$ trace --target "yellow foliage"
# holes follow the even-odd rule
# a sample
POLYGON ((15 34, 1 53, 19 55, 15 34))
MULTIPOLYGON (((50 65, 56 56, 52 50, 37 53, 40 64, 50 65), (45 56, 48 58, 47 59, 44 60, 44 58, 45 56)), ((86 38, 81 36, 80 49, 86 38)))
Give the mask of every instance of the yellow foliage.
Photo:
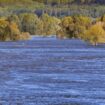
POLYGON ((29 39, 29 34, 26 33, 22 33, 22 35, 16 23, 12 22, 9 22, 3 19, 0 19, 0 40, 3 41, 17 40, 25 39, 29 39))
POLYGON ((41 17, 43 24, 43 34, 48 35, 56 35, 56 32, 62 28, 58 25, 61 23, 61 20, 55 17, 52 17, 47 14, 43 14, 42 19, 41 17))
POLYGON ((8 23, 9 25, 8 21, 4 20, 5 19, 0 19, 0 28, 4 28, 7 27, 8 23))
POLYGON ((89 29, 88 31, 87 29, 86 36, 86 40, 93 44, 94 45, 96 45, 98 43, 105 43, 105 31, 102 26, 101 24, 94 24, 96 25, 92 25, 89 29))
POLYGON ((30 34, 27 32, 22 32, 20 35, 20 40, 26 40, 31 38, 30 34))
POLYGON ((62 20, 62 25, 65 27, 69 27, 69 25, 73 23, 73 21, 72 17, 68 16, 70 17, 64 17, 62 20))
POLYGON ((12 22, 9 24, 9 26, 11 30, 11 34, 15 35, 19 35, 20 33, 20 32, 16 23, 12 22))
POLYGON ((91 24, 92 21, 91 18, 84 16, 75 16, 74 18, 73 16, 74 22, 75 23, 79 25, 87 26, 87 25, 91 24))

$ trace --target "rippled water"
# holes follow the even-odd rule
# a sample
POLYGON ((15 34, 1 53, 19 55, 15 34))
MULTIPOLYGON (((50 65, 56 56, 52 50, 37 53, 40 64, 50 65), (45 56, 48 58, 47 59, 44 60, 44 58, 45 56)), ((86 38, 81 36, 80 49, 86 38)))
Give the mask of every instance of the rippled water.
POLYGON ((96 47, 90 45, 83 42, 79 40, 61 40, 53 38, 43 38, 37 37, 29 41, 9 42, 0 42, 0 105, 105 105, 105 45, 100 45, 96 47))

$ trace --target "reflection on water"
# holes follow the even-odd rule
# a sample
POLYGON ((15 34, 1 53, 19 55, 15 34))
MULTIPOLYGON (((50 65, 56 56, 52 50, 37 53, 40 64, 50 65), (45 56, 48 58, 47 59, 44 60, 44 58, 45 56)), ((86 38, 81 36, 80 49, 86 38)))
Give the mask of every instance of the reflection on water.
POLYGON ((9 42, 1 42, 0 45, 0 104, 3 105, 105 105, 105 47, 104 45, 100 45, 96 47, 87 44, 79 40, 61 40, 53 38, 45 38, 37 37, 29 41, 9 42))

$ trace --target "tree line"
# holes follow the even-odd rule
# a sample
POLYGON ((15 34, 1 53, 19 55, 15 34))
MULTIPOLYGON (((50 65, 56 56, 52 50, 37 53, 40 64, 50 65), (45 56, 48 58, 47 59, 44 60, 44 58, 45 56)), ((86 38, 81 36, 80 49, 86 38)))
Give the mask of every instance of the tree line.
POLYGON ((9 16, 11 14, 16 14, 18 15, 22 13, 35 13, 39 16, 43 14, 44 13, 46 13, 52 16, 60 17, 76 15, 80 14, 85 16, 89 16, 95 18, 103 15, 104 13, 105 15, 105 8, 104 3, 105 5, 104 1, 105 2, 104 0, 0 0, 0 16, 9 16))
POLYGON ((35 14, 29 13, 22 13, 24 14, 15 15, 11 15, 7 17, 1 17, 0 20, 0 39, 1 41, 18 40, 26 40, 30 38, 30 35, 37 35, 46 36, 44 37, 51 35, 56 35, 57 38, 71 38, 69 39, 75 38, 83 40, 88 42, 94 45, 96 45, 99 43, 105 43, 105 16, 102 16, 98 18, 94 19, 93 19, 89 17, 80 15, 76 16, 66 16, 61 18, 53 17, 55 16, 50 16, 47 14, 43 14, 43 15, 39 17, 35 14))
POLYGON ((32 0, 34 1, 41 2, 46 4, 50 4, 54 5, 55 3, 55 5, 64 4, 69 4, 67 5, 74 4, 105 4, 105 0, 32 0))

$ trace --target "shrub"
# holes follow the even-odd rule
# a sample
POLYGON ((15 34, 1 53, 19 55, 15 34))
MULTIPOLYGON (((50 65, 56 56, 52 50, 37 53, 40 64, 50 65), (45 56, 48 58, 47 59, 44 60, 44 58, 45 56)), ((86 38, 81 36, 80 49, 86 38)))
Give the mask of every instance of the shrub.
POLYGON ((94 45, 97 45, 99 43, 105 43, 105 30, 103 28, 102 24, 96 23, 96 24, 91 26, 87 31, 85 34, 85 40, 89 42, 94 45))

